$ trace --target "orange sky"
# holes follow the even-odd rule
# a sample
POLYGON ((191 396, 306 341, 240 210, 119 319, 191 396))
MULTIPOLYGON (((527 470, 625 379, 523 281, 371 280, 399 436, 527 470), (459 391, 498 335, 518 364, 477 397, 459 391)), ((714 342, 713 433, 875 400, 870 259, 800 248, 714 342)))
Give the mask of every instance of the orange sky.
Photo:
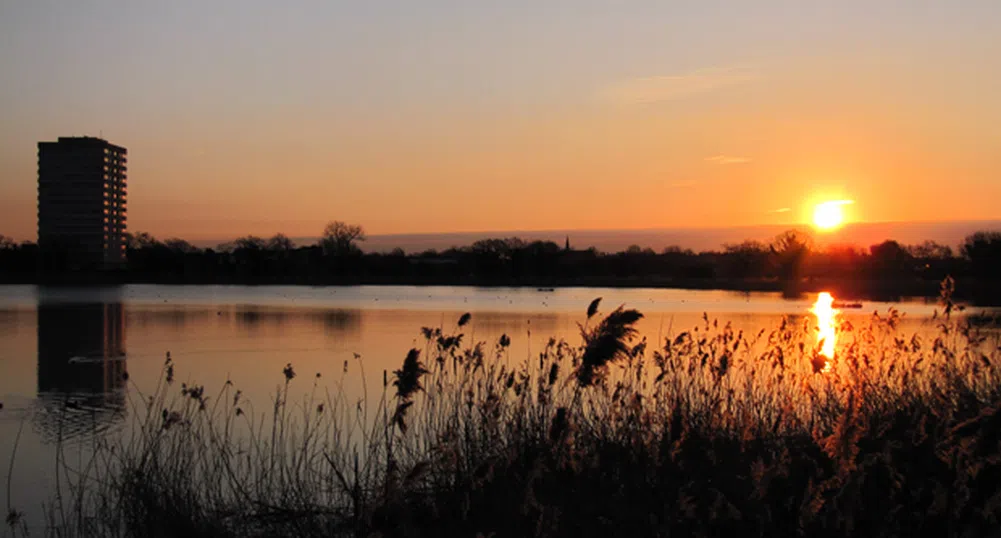
POLYGON ((129 229, 195 240, 253 234, 316 235, 331 218, 356 222, 372 233, 598 228, 713 227, 804 222, 814 201, 848 198, 850 219, 861 221, 1001 219, 1001 61, 1001 7, 989 1, 917 10, 867 9, 862 2, 811 10, 775 0, 762 2, 757 13, 699 7, 615 8, 597 1, 584 10, 536 10, 517 1, 509 8, 459 8, 444 1, 427 3, 448 21, 422 13, 335 13, 333 7, 294 10, 279 21, 265 2, 243 11, 212 10, 200 15, 197 4, 180 2, 171 19, 153 8, 133 7, 109 21, 88 17, 78 31, 105 30, 97 42, 77 46, 67 37, 44 44, 45 35, 68 31, 76 15, 17 5, 0 7, 0 31, 12 36, 0 52, 0 68, 13 82, 0 91, 5 104, 0 129, 0 234, 34 240, 35 142, 62 136, 98 133, 130 150, 129 229), (128 45, 113 68, 86 70, 79 62, 128 45), (335 26, 349 14, 369 22, 372 34, 335 26), (686 28, 699 20, 708 36, 686 28))

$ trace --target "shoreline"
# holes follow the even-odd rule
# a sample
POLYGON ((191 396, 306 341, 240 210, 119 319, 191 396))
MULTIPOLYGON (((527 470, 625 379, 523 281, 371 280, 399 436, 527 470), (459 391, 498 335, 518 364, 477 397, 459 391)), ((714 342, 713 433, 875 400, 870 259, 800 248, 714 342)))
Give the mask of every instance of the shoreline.
MULTIPOLYGON (((0 285, 32 285, 62 287, 103 287, 136 284, 171 286, 177 285, 196 286, 230 285, 241 286, 301 286, 305 287, 328 286, 464 286, 486 288, 536 288, 544 290, 563 288, 606 288, 708 290, 751 293, 756 292, 783 293, 786 297, 794 298, 802 295, 827 291, 845 301, 876 301, 895 302, 905 298, 920 299, 937 299, 940 291, 940 282, 932 280, 868 280, 804 279, 793 285, 772 279, 608 277, 496 279, 475 277, 457 278, 398 278, 379 276, 342 276, 335 278, 286 277, 270 278, 204 278, 181 276, 170 278, 157 277, 144 278, 140 275, 125 275, 114 273, 67 275, 31 275, 25 278, 0 277, 0 285)), ((1001 306, 1001 284, 970 279, 957 279, 954 297, 979 307, 1001 306)))

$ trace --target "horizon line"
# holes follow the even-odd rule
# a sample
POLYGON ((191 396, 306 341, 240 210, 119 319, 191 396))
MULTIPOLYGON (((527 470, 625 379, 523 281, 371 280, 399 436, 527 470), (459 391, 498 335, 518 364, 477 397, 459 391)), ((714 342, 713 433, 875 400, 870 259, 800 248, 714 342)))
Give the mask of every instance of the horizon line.
MULTIPOLYGON (((769 224, 760 224, 725 226, 699 226, 618 228, 552 228, 540 229, 480 230, 441 232, 396 232, 367 234, 372 237, 431 235, 506 233, 512 232, 531 233, 598 232, 613 232, 626 231, 630 232, 676 230, 696 231, 703 230, 727 230, 786 227, 791 229, 796 228, 813 228, 812 223, 803 223, 795 224, 789 223, 769 224)), ((841 229, 859 225, 906 224, 910 225, 931 224, 996 223, 1001 224, 1001 217, 981 219, 965 219, 930 221, 926 220, 912 220, 861 221, 845 223, 841 229)))
MULTIPOLYGON (((802 231, 823 236, 836 234, 844 229, 862 226, 895 225, 920 225, 1001 224, 1001 217, 978 219, 857 221, 845 223, 838 231, 818 233, 810 223, 749 224, 732 226, 699 226, 616 228, 556 228, 491 230, 481 229, 476 230, 366 233, 367 239, 377 238, 438 237, 454 235, 489 235, 493 238, 504 238, 517 237, 511 234, 553 234, 586 233, 645 232, 677 231, 682 232, 744 230, 779 228, 802 231)), ((191 238, 170 234, 159 235, 149 234, 160 240, 179 239, 191 242, 223 244, 230 241, 256 235, 251 233, 226 238, 216 237, 191 238)), ((267 238, 279 234, 285 235, 291 239, 319 239, 323 234, 307 235, 290 235, 279 230, 272 234, 258 237, 267 238)), ((11 236, 5 236, 18 242, 38 242, 30 239, 18 240, 11 236)), ((128 233, 150 233, 141 228, 128 233)))

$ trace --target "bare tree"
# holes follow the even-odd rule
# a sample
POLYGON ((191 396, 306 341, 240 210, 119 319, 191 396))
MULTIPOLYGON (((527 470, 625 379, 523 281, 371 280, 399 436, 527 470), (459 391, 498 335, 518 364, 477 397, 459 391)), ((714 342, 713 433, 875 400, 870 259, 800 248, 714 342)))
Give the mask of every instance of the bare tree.
POLYGON ((183 254, 188 254, 197 252, 199 249, 187 241, 179 238, 168 238, 163 243, 164 246, 172 251, 183 254))
POLYGON ((128 249, 135 250, 146 248, 151 248, 159 245, 161 243, 153 236, 146 232, 138 232, 134 233, 126 233, 126 244, 128 249))
POLYGON ((276 252, 283 252, 287 253, 295 248, 294 242, 285 235, 281 233, 277 233, 267 241, 267 249, 276 252))
POLYGON ((321 239, 320 244, 325 254, 338 256, 350 254, 360 250, 355 242, 365 241, 366 237, 362 226, 348 224, 341 221, 332 221, 326 225, 321 239))
POLYGON ((244 237, 239 238, 234 241, 235 249, 238 250, 260 251, 265 249, 266 245, 266 241, 259 237, 253 235, 249 235, 244 237))
POLYGON ((953 257, 953 251, 950 246, 940 244, 934 241, 929 240, 922 243, 923 244, 909 246, 907 249, 912 256, 916 258, 924 259, 945 260, 953 257))
POLYGON ((0 234, 0 250, 14 249, 17 245, 13 239, 6 236, 0 234))

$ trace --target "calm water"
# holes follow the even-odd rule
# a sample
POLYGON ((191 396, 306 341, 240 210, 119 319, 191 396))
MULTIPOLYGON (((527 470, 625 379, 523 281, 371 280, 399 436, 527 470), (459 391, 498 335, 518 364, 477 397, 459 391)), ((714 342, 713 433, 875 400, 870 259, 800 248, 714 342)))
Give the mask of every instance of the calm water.
MULTIPOLYGON (((383 370, 397 369, 409 348, 419 344, 421 326, 441 326, 451 331, 462 312, 472 312, 472 320, 464 330, 467 340, 495 342, 502 333, 512 337, 511 359, 523 359, 553 336, 575 339, 589 301, 600 296, 604 313, 621 304, 641 310, 646 316, 638 328, 652 343, 698 324, 704 313, 749 332, 772 327, 785 315, 806 316, 814 296, 788 301, 777 294, 635 289, 560 289, 552 292, 529 289, 449 287, 253 287, 231 286, 181 287, 136 285, 97 290, 53 289, 30 286, 0 287, 0 424, 0 463, 4 485, 16 434, 22 428, 11 484, 12 503, 33 521, 39 521, 41 503, 51 494, 55 464, 54 440, 59 436, 85 446, 94 431, 118 430, 134 415, 133 406, 152 390, 161 375, 165 355, 169 350, 175 363, 177 380, 205 385, 211 395, 229 379, 260 409, 266 409, 282 377, 282 367, 291 362, 299 375, 295 388, 306 392, 319 372, 324 382, 341 383, 352 397, 362 395, 362 367, 370 394, 381 394, 383 370)), ((936 305, 922 301, 896 304, 868 303, 855 317, 894 307, 903 312, 911 325, 926 324, 936 305)), ((7 491, 0 491, 0 506, 6 506, 7 491)))

